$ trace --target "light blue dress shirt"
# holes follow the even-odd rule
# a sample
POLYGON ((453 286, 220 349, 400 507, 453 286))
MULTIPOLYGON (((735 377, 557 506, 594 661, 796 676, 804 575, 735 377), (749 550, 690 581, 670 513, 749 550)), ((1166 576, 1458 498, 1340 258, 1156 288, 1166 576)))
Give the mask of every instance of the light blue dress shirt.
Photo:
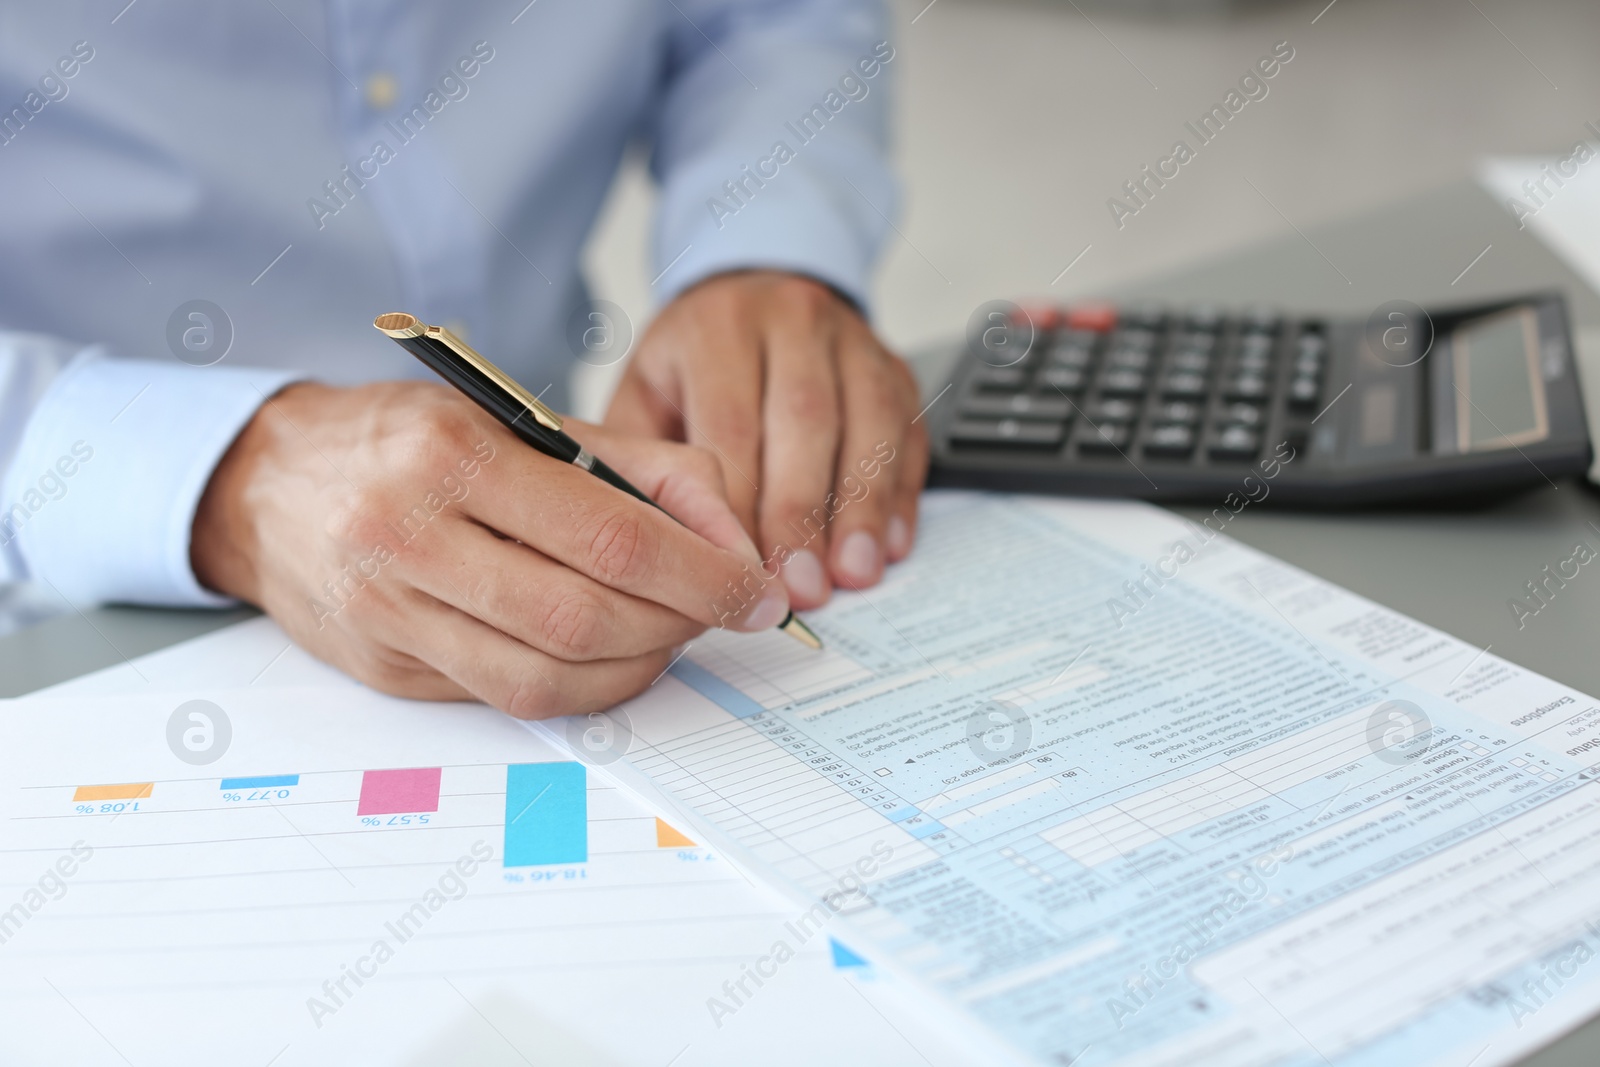
POLYGON ((0 1, 0 509, 0 580, 38 579, 78 604, 109 600, 165 604, 219 604, 191 573, 188 540, 197 502, 220 456, 268 395, 299 376, 346 384, 427 374, 369 323, 377 312, 401 309, 457 328, 532 389, 560 405, 573 352, 568 323, 586 307, 577 255, 628 143, 645 143, 661 193, 652 244, 660 300, 716 272, 754 265, 792 270, 825 280, 865 306, 868 275, 896 206, 886 158, 887 84, 896 64, 881 5, 850 0, 442 0, 433 4, 400 0, 166 0, 28 3, 0 1))

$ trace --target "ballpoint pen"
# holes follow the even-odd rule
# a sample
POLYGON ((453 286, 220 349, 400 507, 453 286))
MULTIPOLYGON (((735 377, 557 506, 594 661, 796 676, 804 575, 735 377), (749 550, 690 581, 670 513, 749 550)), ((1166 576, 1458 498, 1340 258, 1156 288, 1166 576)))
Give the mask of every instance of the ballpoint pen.
MULTIPOLYGON (((625 493, 670 515, 654 501, 563 431, 563 419, 504 372, 444 327, 426 324, 407 313, 388 313, 377 316, 373 324, 450 384, 479 405, 525 442, 547 456, 579 467, 625 493)), ((777 627, 813 649, 823 647, 817 635, 791 610, 777 627)))

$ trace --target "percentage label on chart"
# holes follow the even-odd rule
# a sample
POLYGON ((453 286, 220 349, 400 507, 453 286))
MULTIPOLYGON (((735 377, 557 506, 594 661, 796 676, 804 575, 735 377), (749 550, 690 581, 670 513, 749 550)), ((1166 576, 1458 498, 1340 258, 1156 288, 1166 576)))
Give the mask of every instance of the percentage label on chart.
POLYGON ((95 811, 93 805, 85 804, 79 804, 75 806, 76 812, 84 814, 91 814, 95 811))
POLYGON ((362 826, 382 826, 382 821, 379 817, 368 816, 361 819, 362 826))
POLYGON ((242 794, 235 792, 228 792, 223 794, 224 801, 229 802, 237 802, 242 800, 242 794))

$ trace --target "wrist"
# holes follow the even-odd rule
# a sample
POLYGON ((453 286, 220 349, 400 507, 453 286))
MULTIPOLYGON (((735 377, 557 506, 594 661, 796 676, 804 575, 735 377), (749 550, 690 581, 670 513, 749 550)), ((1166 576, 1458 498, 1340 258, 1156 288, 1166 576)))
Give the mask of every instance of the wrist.
POLYGON ((264 473, 283 433, 292 433, 293 410, 317 393, 330 391, 328 386, 297 382, 265 401, 231 444, 213 472, 197 506, 190 539, 190 563, 197 579, 210 590, 259 605, 260 531, 254 517, 259 511, 255 504, 266 489, 264 473))

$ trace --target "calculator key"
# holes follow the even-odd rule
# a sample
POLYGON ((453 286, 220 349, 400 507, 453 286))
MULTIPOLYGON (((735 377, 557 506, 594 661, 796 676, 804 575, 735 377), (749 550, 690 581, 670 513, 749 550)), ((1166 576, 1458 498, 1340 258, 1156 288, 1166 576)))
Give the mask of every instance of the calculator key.
POLYGON ((1244 426, 1234 425, 1227 427, 1216 437, 1209 450, 1212 457, 1219 459, 1249 459, 1254 457, 1259 449, 1259 434, 1254 430, 1244 426))
POLYGON ((1129 370, 1139 372, 1143 372, 1149 369, 1153 358, 1149 351, 1135 348, 1125 348, 1119 347, 1113 349, 1107 359, 1107 367, 1119 370, 1129 370))
POLYGON ((1206 382, 1204 376, 1192 373, 1180 372, 1168 374, 1163 383, 1161 389, 1163 396, 1172 399, 1202 399, 1206 393, 1206 382))
POLYGON ((1180 351, 1173 354, 1169 359, 1167 365, 1169 370, 1185 372, 1204 375, 1209 372, 1212 360, 1207 354, 1194 351, 1180 351))
POLYGON ((1202 413, 1199 405, 1184 401, 1168 401, 1159 405, 1154 411, 1153 420, 1163 423, 1179 423, 1192 425, 1199 422, 1202 413))
POLYGON ((1270 355, 1272 344, 1272 338, 1266 334, 1253 333, 1244 335, 1240 341, 1240 347, 1241 353, 1258 353, 1264 355, 1270 355))
POLYGON ((1078 392, 1086 385, 1087 375, 1085 370, 1067 366, 1049 366, 1044 369, 1039 378, 1039 383, 1043 390, 1057 390, 1064 393, 1078 392))
POLYGON ((1236 424, 1251 428, 1259 428, 1264 420, 1263 412, 1260 407, 1247 403, 1233 403, 1226 406, 1219 412, 1217 420, 1219 425, 1236 424))
POLYGON ((956 421, 950 431, 950 437, 953 442, 975 445, 1008 446, 1027 448, 1050 449, 1061 447, 1065 439, 1066 424, 1062 422, 1049 422, 1015 419, 984 419, 962 418, 956 421))
POLYGON ((1023 368, 1015 366, 1009 367, 998 367, 981 364, 973 373, 972 380, 974 384, 981 388, 1010 389, 1022 388, 1027 375, 1023 368))
POLYGON ((1240 354, 1235 361, 1234 366, 1240 374, 1263 375, 1268 371, 1271 365, 1270 356, 1262 352, 1246 352, 1240 354))
POLYGON ((1204 331, 1216 331, 1221 325, 1221 311, 1214 305, 1205 304, 1197 306, 1191 309, 1187 317, 1187 323, 1193 329, 1204 331))
POLYGON ((1066 322, 1069 328, 1099 332, 1109 332, 1117 323, 1117 310, 1109 304, 1083 304, 1071 308, 1066 314, 1066 322))
POLYGON ((1163 306, 1156 303, 1147 303, 1122 309, 1120 315, 1121 321, 1126 325, 1135 325, 1148 330, 1159 331, 1165 323, 1166 314, 1163 306))
POLYGON ((1290 383, 1288 394, 1290 404, 1296 407, 1309 407, 1314 406, 1319 394, 1318 384, 1314 377, 1304 376, 1297 376, 1290 383))
POLYGON ((1174 345, 1175 351, 1194 351, 1209 354, 1215 349, 1217 341, 1215 334, 1190 332, 1178 335, 1174 345))
POLYGON ((1320 375, 1323 365, 1323 361, 1321 355, 1308 355, 1302 354, 1296 358, 1294 365, 1294 373, 1298 376, 1304 376, 1315 377, 1320 375))
POLYGON ((1319 333, 1307 332, 1300 335, 1298 342, 1298 352, 1300 356, 1315 356, 1320 357, 1326 349, 1326 340, 1319 333))
POLYGON ((1125 450, 1128 446, 1131 436, 1130 428, 1126 423, 1108 422, 1095 426, 1088 422, 1080 422, 1074 432, 1074 440, 1081 452, 1108 454, 1116 454, 1125 450))
POLYGON ((1256 307, 1248 310, 1244 317, 1244 325, 1247 330, 1270 334, 1276 332, 1280 324, 1280 318, 1277 312, 1269 307, 1256 307))
POLYGON ((1268 386, 1264 376, 1253 374, 1242 374, 1229 380, 1225 385, 1223 392, 1227 399, 1244 401, 1263 400, 1268 396, 1268 386))
POLYGON ((1074 344, 1067 344, 1054 347, 1050 350, 1049 361, 1051 365, 1071 367, 1082 370, 1090 366, 1093 361, 1092 349, 1086 346, 1074 344))
POLYGON ((1138 417, 1139 406, 1136 402, 1119 398, 1104 398, 1090 405, 1088 411, 1088 417, 1096 423, 1107 422, 1129 422, 1138 417))
POLYGON ((1128 370, 1110 370, 1100 378, 1100 388, 1103 393, 1121 395, 1140 395, 1146 391, 1148 384, 1148 376, 1140 372, 1128 370))
POLYGON ((1008 394, 979 394, 967 397, 962 406, 962 413, 966 415, 1037 420, 1061 420, 1069 417, 1072 412, 1071 404, 1066 398, 1055 395, 1036 395, 1024 393, 1008 394))
POLYGON ((1146 433, 1143 443, 1143 451, 1148 455, 1178 458, 1185 457, 1192 453, 1195 445, 1195 433, 1192 426, 1174 423, 1154 426, 1146 433))
POLYGON ((1156 332, 1141 328, 1131 328, 1123 327, 1114 336, 1114 343, 1119 347, 1141 350, 1149 350, 1154 348, 1157 338, 1156 332))
POLYGON ((1025 305, 1018 308, 1019 314, 1017 320, 1025 329, 1030 322, 1035 330, 1045 332, 1057 329, 1064 322, 1064 315, 1060 309, 1052 305, 1025 305))

